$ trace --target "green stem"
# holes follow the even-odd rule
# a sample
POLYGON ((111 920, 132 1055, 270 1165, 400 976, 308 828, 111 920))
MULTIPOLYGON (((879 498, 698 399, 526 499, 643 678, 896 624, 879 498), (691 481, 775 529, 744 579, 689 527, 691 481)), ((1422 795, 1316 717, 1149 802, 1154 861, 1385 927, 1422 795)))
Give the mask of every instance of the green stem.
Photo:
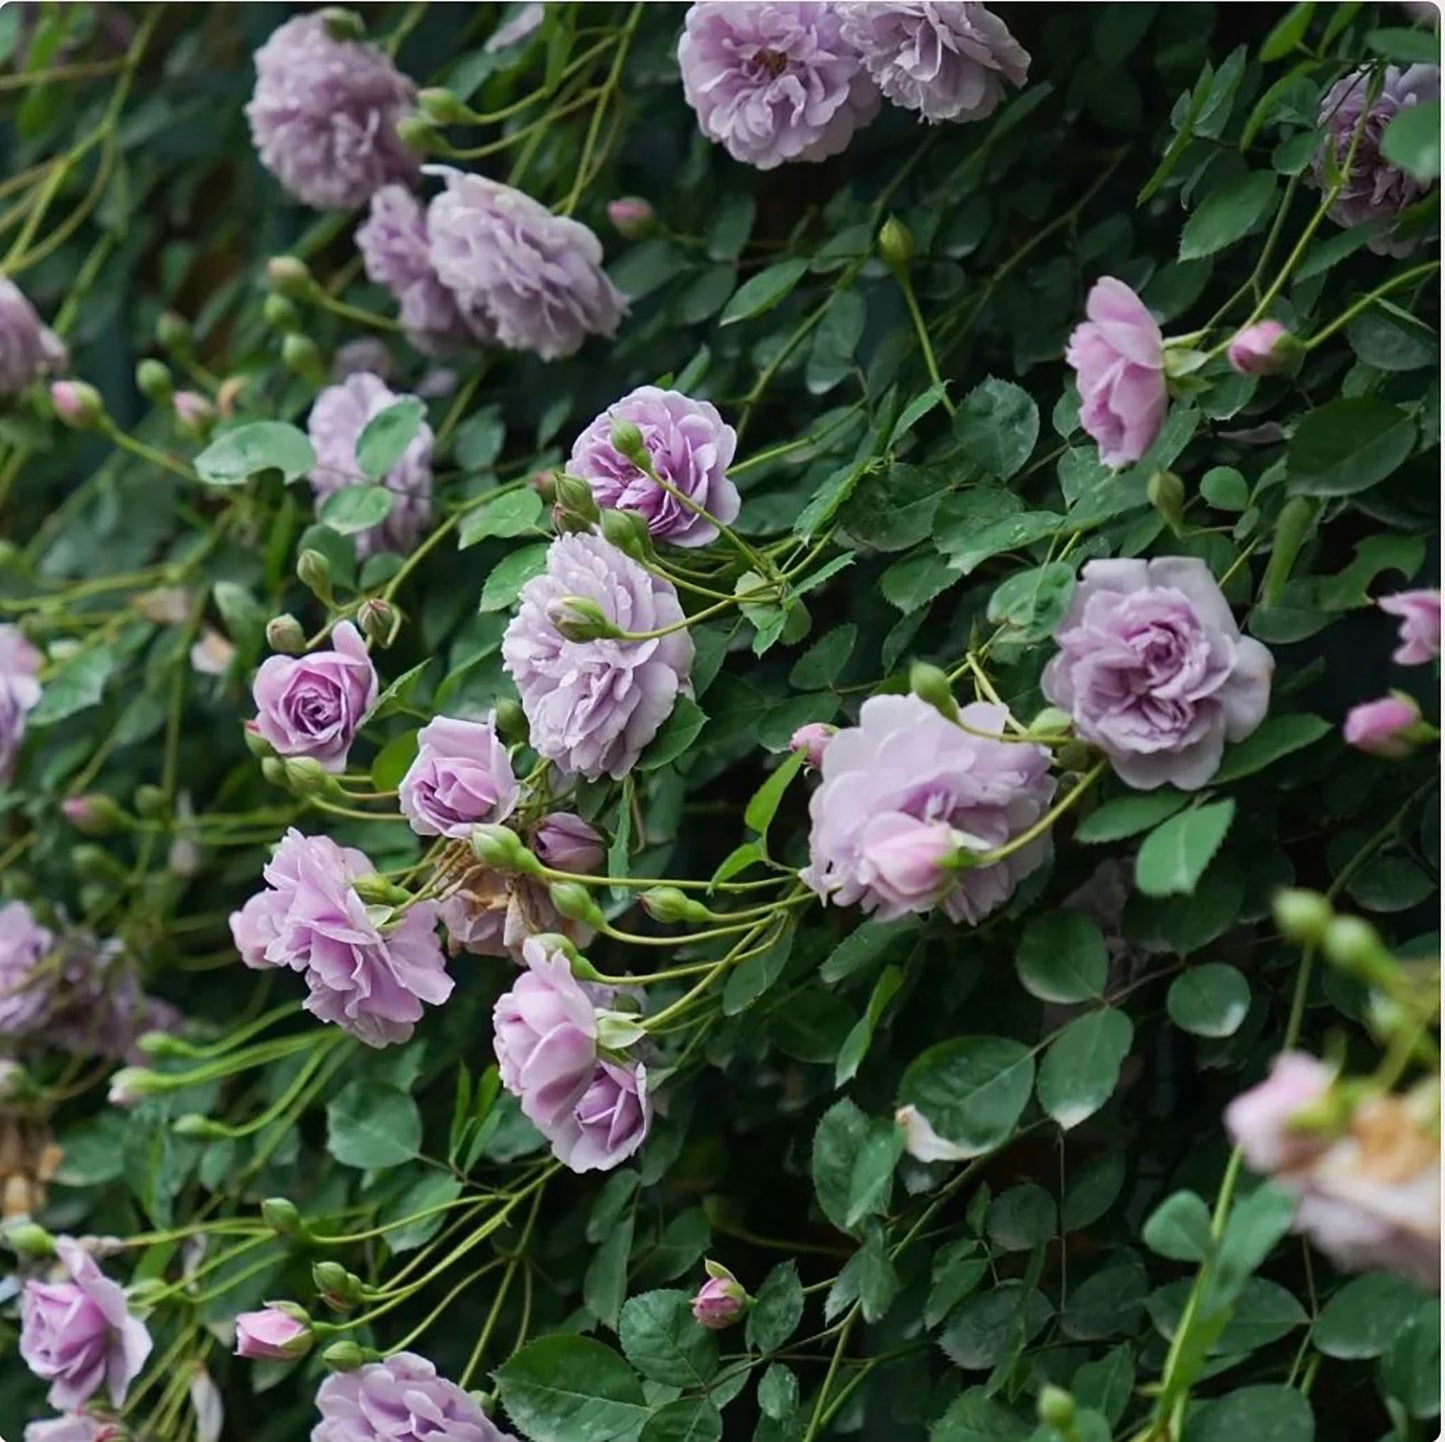
POLYGON ((1349 323, 1355 316, 1372 305, 1390 291, 1426 277, 1440 268, 1440 262, 1433 261, 1408 270, 1377 287, 1352 305, 1333 321, 1303 343, 1306 350, 1312 349, 1349 323))

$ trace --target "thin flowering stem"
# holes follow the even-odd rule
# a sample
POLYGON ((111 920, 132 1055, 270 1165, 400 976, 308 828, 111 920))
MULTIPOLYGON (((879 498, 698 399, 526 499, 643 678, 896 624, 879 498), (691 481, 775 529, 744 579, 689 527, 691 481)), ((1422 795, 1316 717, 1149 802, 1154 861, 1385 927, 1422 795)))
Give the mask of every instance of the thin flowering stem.
POLYGON ((1302 342, 1306 350, 1313 349, 1344 327, 1359 314, 1371 307, 1381 298, 1393 290, 1402 288, 1427 277, 1440 269, 1440 261, 1431 261, 1408 270, 1391 278, 1362 297, 1319 331, 1302 342))
POLYGON ((1106 769, 1107 763, 1102 760, 1093 765, 1066 796, 1035 823, 1003 845, 990 851, 968 854, 967 865, 980 867, 996 864, 1015 854, 1044 835, 1085 795, 1106 769))

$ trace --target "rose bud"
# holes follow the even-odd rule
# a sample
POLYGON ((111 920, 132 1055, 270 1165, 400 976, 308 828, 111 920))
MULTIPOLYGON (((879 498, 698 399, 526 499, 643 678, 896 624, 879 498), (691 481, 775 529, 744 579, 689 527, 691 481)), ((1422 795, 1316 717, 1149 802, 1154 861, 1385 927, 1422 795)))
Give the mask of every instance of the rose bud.
POLYGON ((654 230, 656 219, 654 209, 647 201, 638 197, 622 197, 609 202, 606 208, 609 220, 617 232, 626 239, 640 239, 654 230))
POLYGON ((531 849, 547 868, 571 874, 592 874, 601 869, 605 856, 603 840, 598 832, 576 815, 564 812, 553 812, 541 819, 531 837, 531 849))
POLYGON ((1278 321, 1266 320, 1247 326, 1238 332, 1229 343, 1227 351, 1228 362, 1240 374, 1262 376, 1277 374, 1287 367, 1292 352, 1297 346, 1295 339, 1278 321))
POLYGON ((732 1325, 742 1318, 751 1303, 750 1296, 729 1270, 712 1261, 706 1261, 705 1266, 710 1278, 692 1299, 691 1308, 695 1320, 707 1330, 720 1330, 732 1325))
POLYGON ((104 415, 104 406, 98 391, 92 386, 84 382, 69 380, 54 382, 50 388, 50 398, 57 417, 69 428, 81 430, 92 429, 104 415))
POLYGON ((821 768, 825 751, 837 731, 837 727, 826 723, 817 722, 806 724, 795 730, 790 740, 790 751, 802 754, 805 767, 815 771, 821 768))
POLYGON ((235 1355, 248 1359, 281 1361, 302 1356, 311 1348, 314 1336, 309 1322, 299 1308, 284 1310, 273 1304, 260 1311, 243 1313, 237 1316, 235 1355))
POLYGON ((1412 699, 1399 693, 1393 693, 1385 697, 1353 707, 1346 717, 1343 728, 1344 739, 1348 744, 1369 754, 1390 759, 1400 759, 1409 755, 1422 737, 1420 730, 1421 718, 1418 706, 1412 699))

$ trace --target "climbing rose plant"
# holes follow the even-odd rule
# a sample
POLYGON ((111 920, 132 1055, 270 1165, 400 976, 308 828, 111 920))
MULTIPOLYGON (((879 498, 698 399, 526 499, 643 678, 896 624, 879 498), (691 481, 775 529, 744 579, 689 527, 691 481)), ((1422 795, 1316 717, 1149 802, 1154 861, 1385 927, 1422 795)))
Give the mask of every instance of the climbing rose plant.
POLYGON ((816 1442, 853 1435, 933 1442, 1423 1442, 1439 1414, 1439 14, 1431 5, 810 3, 376 5, 364 8, 14 3, 1 10, 0 576, 0 1433, 17 1442, 816 1442))

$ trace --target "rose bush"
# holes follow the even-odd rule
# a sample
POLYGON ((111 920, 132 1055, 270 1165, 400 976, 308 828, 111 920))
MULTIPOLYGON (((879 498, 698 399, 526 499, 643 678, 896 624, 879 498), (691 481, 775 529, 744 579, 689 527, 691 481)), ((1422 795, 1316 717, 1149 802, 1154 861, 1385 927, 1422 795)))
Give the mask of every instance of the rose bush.
POLYGON ((1439 55, 1430 6, 703 2, 694 5, 8 6, 1 10, 0 428, 0 1436, 34 1442, 813 1442, 853 1435, 933 1442, 1423 1442, 1439 1417, 1439 55))

